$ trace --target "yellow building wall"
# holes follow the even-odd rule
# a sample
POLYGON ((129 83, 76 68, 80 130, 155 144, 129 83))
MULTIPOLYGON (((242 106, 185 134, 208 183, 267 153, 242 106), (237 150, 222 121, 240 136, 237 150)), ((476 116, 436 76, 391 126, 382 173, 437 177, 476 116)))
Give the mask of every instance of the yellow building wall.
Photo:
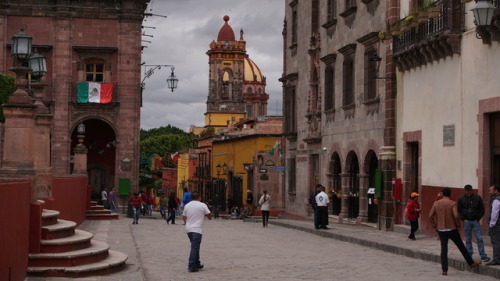
POLYGON ((182 198, 184 193, 182 189, 183 186, 182 183, 184 180, 186 188, 189 175, 189 153, 183 153, 185 154, 180 154, 180 156, 177 163, 177 197, 181 199, 182 198))
POLYGON ((270 150, 277 141, 281 141, 279 137, 273 137, 257 136, 255 137, 249 137, 213 143, 212 150, 212 177, 218 177, 227 180, 228 174, 224 175, 217 175, 217 165, 223 166, 225 163, 227 166, 227 171, 233 171, 234 176, 241 176, 243 180, 242 196, 243 195, 242 202, 245 202, 248 188, 248 176, 247 172, 244 168, 245 163, 253 164, 256 151, 261 150, 270 150))
POLYGON ((241 119, 246 117, 246 113, 206 113, 205 116, 205 125, 208 126, 218 127, 225 128, 229 125, 240 120, 241 119))

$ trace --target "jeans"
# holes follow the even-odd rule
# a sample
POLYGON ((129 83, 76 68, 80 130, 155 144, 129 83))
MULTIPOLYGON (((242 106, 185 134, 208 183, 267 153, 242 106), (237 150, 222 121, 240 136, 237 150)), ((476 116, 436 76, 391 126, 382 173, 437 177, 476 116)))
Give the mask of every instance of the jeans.
POLYGON ((141 207, 132 207, 133 211, 133 218, 134 222, 138 222, 139 217, 139 213, 141 209, 141 207))
POLYGON ((479 254, 482 260, 483 259, 489 258, 485 252, 484 248, 484 244, 481 232, 481 228, 479 222, 480 221, 471 221, 465 220, 464 223, 464 229, 466 241, 466 247, 468 251, 471 256, 473 255, 473 249, 471 239, 472 241, 472 233, 474 234, 477 244, 479 254))
POLYGON ((116 205, 114 203, 110 203, 110 209, 112 213, 116 213, 117 212, 116 205))
POLYGON ((172 224, 175 224, 176 210, 175 212, 174 208, 168 208, 169 217, 167 218, 167 222, 173 221, 172 222, 172 224))
POLYGON ((317 230, 319 227, 318 213, 318 209, 317 207, 313 207, 314 224, 314 225, 317 230))
POLYGON ((201 265, 200 260, 200 249, 202 238, 202 234, 194 232, 189 232, 187 234, 191 243, 191 248, 189 258, 188 269, 193 270, 199 269, 200 265, 201 265))
POLYGON ((449 231, 438 231, 441 243, 441 263, 443 272, 448 272, 448 240, 452 240, 460 251, 466 261, 468 265, 472 265, 474 262, 471 256, 468 252, 462 240, 458 231, 456 230, 449 231))
POLYGON ((220 205, 216 205, 214 208, 214 218, 218 218, 219 216, 219 214, 221 207, 220 205))
POLYGON ((161 215, 162 218, 166 218, 166 206, 164 205, 160 205, 160 207, 159 211, 161 215))
POLYGON ((414 221, 411 221, 410 219, 411 230, 410 235, 407 237, 410 239, 415 240, 415 234, 418 229, 419 229, 419 225, 418 220, 414 221))
POLYGON ((496 225, 498 226, 496 226, 492 228, 490 226, 489 230, 489 234, 491 241, 491 242, 493 249, 493 257, 492 261, 500 262, 500 226, 496 225))
POLYGON ((267 227, 268 224, 270 211, 261 210, 262 215, 263 227, 267 227))

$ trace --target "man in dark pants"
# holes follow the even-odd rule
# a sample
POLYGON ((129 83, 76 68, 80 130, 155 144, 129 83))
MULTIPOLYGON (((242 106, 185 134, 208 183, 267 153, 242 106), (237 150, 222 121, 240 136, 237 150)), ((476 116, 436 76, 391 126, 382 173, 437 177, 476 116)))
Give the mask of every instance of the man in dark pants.
POLYGON ((451 189, 447 188, 443 188, 442 192, 443 194, 443 199, 434 202, 434 203, 429 214, 429 218, 433 228, 438 232, 441 243, 441 255, 442 275, 447 275, 448 267, 448 241, 452 240, 460 251, 467 263, 472 268, 477 266, 482 263, 479 261, 474 261, 464 245, 459 232, 461 224, 456 202, 450 199, 451 193, 451 189))
POLYGON ((325 187, 321 186, 320 188, 320 192, 316 195, 317 215, 318 227, 316 227, 316 229, 320 228, 321 229, 329 229, 327 225, 329 224, 328 219, 328 208, 329 198, 327 194, 325 192, 325 187))
POLYGON ((489 228, 489 233, 491 241, 493 248, 493 258, 490 262, 486 264, 487 266, 496 265, 500 265, 500 220, 499 216, 500 216, 500 185, 494 185, 489 188, 489 192, 491 196, 490 203, 488 222, 489 228))
POLYGON ((322 186, 321 184, 317 184, 314 190, 312 191, 311 192, 309 199, 309 203, 311 206, 313 210, 314 220, 314 225, 316 229, 319 229, 318 215, 318 211, 316 201, 316 195, 319 193, 322 186))
POLYGON ((471 185, 465 185, 464 188, 465 193, 459 198, 457 202, 457 206, 460 217, 464 224, 464 230, 466 241, 466 247, 468 251, 471 256, 473 255, 472 238, 472 234, 474 234, 477 244, 478 251, 482 262, 487 262, 490 260, 485 252, 484 248, 484 244, 482 236, 480 223, 480 219, 484 216, 485 210, 482 198, 478 195, 473 193, 471 185))

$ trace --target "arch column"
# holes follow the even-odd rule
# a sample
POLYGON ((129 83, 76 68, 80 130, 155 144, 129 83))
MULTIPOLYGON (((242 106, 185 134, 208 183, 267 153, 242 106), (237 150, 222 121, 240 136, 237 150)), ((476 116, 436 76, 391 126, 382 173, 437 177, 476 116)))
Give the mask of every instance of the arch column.
POLYGON ((347 217, 349 204, 348 196, 349 192, 349 180, 350 174, 346 173, 342 173, 340 174, 341 178, 341 200, 341 211, 339 215, 339 223, 343 223, 344 218, 347 217))
POLYGON ((368 208, 367 194, 368 190, 369 180, 368 174, 360 174, 358 175, 359 179, 359 213, 357 218, 356 219, 356 223, 366 222, 368 218, 368 212, 367 208, 368 208))

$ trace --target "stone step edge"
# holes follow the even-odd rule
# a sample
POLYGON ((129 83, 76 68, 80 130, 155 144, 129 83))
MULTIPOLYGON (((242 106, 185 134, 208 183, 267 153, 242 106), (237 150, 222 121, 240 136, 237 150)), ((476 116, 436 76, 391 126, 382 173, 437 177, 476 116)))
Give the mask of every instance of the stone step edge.
POLYGON ((59 253, 47 253, 29 254, 29 259, 72 259, 80 257, 96 255, 104 252, 109 250, 111 246, 105 242, 97 241, 93 241, 90 247, 78 250, 71 251, 59 253))
POLYGON ((117 251, 109 250, 109 254, 107 258, 101 261, 84 265, 69 267, 28 267, 27 272, 34 275, 39 274, 50 273, 77 274, 75 275, 89 273, 94 271, 98 271, 114 267, 119 266, 125 263, 128 258, 129 257, 125 254, 117 251))
POLYGON ((88 213, 87 212, 86 217, 112 217, 120 215, 117 213, 100 213, 94 214, 88 213))
POLYGON ((60 212, 55 210, 43 209, 42 212, 42 219, 46 219, 56 217, 60 215, 60 212))
POLYGON ((43 238, 41 241, 41 245, 44 246, 48 246, 48 245, 52 246, 59 245, 66 245, 83 242, 89 241, 93 238, 93 234, 89 232, 77 229, 76 229, 74 235, 68 237, 45 240, 43 238))
POLYGON ((42 226, 42 229, 45 229, 50 232, 54 232, 61 231, 74 228, 77 226, 76 222, 66 220, 58 219, 58 221, 56 224, 50 225, 42 226))

